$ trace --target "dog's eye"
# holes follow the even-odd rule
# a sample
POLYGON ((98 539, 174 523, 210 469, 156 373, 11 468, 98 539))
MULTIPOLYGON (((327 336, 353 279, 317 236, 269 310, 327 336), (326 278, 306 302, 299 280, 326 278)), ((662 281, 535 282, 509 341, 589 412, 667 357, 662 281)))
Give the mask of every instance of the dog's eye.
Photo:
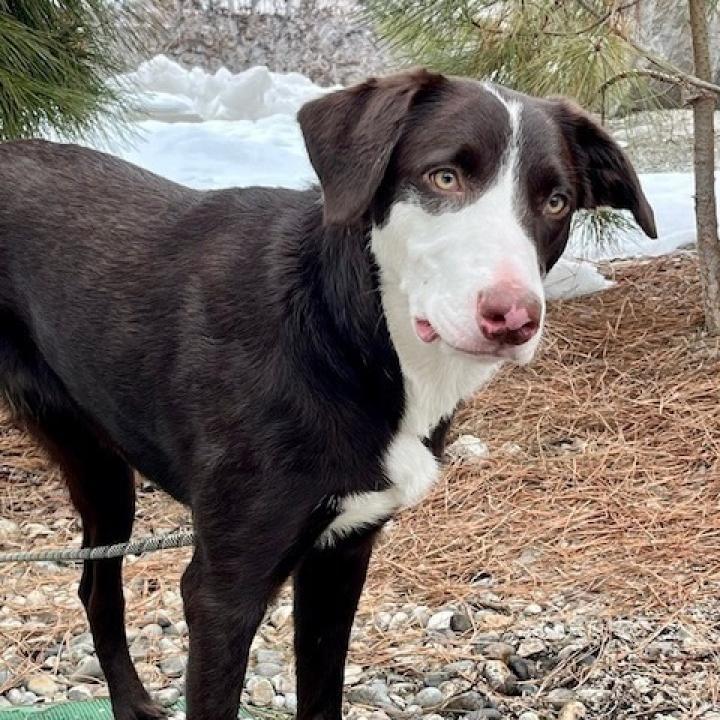
POLYGON ((569 203, 567 198, 565 195, 558 193, 554 193, 546 202, 544 210, 545 214, 557 219, 565 215, 569 208, 569 203))
POLYGON ((444 193, 457 193, 463 191, 458 173, 454 170, 450 168, 440 168, 429 173, 429 180, 434 187, 444 193))

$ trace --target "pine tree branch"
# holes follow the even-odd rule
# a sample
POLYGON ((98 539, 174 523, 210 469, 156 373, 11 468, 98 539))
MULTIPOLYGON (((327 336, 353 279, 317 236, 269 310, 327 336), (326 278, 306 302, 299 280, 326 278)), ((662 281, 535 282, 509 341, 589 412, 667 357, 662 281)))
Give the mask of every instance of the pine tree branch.
MULTIPOLYGON (((656 54, 651 50, 636 41, 615 24, 608 23, 609 17, 602 20, 607 24, 608 30, 629 45, 634 51, 659 68, 663 73, 681 79, 684 84, 691 85, 707 94, 720 95, 720 85, 711 82, 700 78, 693 74, 683 70, 666 59, 656 54)), ((584 0, 577 0, 578 4, 587 12, 593 15, 599 20, 604 16, 584 0)))

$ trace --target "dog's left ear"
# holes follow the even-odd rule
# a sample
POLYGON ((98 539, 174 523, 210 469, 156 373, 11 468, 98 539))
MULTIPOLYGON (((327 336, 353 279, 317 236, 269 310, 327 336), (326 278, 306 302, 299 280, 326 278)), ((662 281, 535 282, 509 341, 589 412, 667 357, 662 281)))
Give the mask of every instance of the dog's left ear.
POLYGON ((653 212, 643 192, 637 175, 625 153, 609 134, 582 109, 566 99, 554 99, 550 101, 553 114, 560 126, 568 145, 578 174, 579 196, 579 207, 591 209, 604 206, 630 210, 638 224, 648 237, 657 238, 657 232, 653 212))
POLYGON ((378 79, 371 79, 357 86, 331 93, 304 105, 297 114, 311 162, 320 180, 324 198, 324 220, 326 224, 347 225, 359 222, 368 210, 384 176, 394 148, 401 135, 408 114, 420 91, 437 86, 446 81, 444 77, 421 69, 378 79))

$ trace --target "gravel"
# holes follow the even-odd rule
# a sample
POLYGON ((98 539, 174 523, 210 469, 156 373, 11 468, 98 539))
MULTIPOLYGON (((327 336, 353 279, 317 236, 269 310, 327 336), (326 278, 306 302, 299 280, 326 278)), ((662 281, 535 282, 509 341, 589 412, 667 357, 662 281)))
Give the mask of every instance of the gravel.
MULTIPOLYGON (((716 607, 699 610, 708 620, 709 637, 699 637, 682 626, 645 616, 604 619, 600 606, 557 599, 543 606, 520 599, 506 599, 482 590, 474 603, 436 608, 388 605, 372 613, 361 611, 352 633, 351 656, 345 675, 346 717, 352 720, 383 720, 460 718, 464 720, 577 720, 600 717, 681 720, 691 708, 697 720, 720 720, 720 708, 713 705, 710 687, 716 672, 720 630, 712 624, 716 607), (388 653, 375 657, 382 646, 388 653)), ((39 652, 38 662, 45 670, 26 673, 21 649, 7 648, 1 653, 3 668, 0 677, 8 686, 0 696, 0 707, 42 705, 50 702, 86 700, 107 695, 90 634, 80 627, 70 636, 57 637, 39 652)), ((157 703, 171 708, 184 694, 188 638, 179 597, 172 593, 162 615, 148 614, 141 623, 128 629, 140 675, 157 703)), ((291 598, 287 591, 280 596, 253 643, 243 701, 251 707, 291 715, 297 703, 292 654, 291 598)), ((13 619, 7 605, 0 606, 0 619, 13 619)))

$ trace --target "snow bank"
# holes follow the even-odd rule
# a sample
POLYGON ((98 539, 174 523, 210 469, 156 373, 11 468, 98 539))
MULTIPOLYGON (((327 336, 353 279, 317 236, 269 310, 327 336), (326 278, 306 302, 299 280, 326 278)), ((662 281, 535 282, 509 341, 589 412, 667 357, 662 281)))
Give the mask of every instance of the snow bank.
POLYGON ((141 64, 138 70, 119 77, 116 81, 133 95, 134 105, 139 115, 166 122, 199 122, 211 120, 256 120, 278 114, 294 115, 304 103, 332 89, 320 87, 299 73, 284 74, 271 72, 263 65, 235 74, 222 67, 213 75, 200 68, 185 69, 162 54, 141 64))
MULTIPOLYGON (((144 113, 150 118, 135 123, 136 134, 133 143, 113 141, 103 148, 170 179, 199 189, 235 186, 261 185, 303 188, 316 181, 295 116, 302 104, 328 91, 301 75, 269 72, 266 67, 255 67, 235 75, 224 69, 211 75, 198 68, 186 70, 162 55, 140 65, 137 71, 122 78, 121 82, 135 86, 144 113)), ((612 284, 597 271, 594 263, 601 260, 664 255, 695 241, 692 176, 686 173, 642 174, 641 181, 656 215, 659 240, 649 240, 640 231, 620 234, 616 240, 603 247, 587 247, 577 236, 572 238, 564 257, 547 277, 546 287, 549 298, 573 297, 603 290, 612 284)))

